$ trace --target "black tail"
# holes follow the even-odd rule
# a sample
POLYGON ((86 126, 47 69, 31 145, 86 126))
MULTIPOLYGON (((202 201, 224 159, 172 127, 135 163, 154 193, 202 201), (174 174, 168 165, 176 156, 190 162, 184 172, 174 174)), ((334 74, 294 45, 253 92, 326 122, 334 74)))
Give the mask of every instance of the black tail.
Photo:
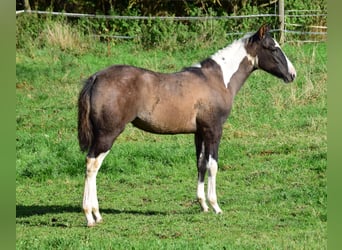
POLYGON ((90 103, 90 98, 93 85, 96 79, 96 75, 92 76, 86 80, 85 84, 79 95, 78 104, 78 136, 79 144, 81 151, 87 151, 91 145, 93 138, 93 132, 92 123, 89 116, 91 108, 90 103))

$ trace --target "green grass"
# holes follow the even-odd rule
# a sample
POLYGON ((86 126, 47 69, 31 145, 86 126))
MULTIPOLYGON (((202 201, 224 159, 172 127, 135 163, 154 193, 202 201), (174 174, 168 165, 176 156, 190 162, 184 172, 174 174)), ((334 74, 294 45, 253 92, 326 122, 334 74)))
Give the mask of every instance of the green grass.
POLYGON ((297 69, 298 77, 295 82, 287 85, 263 72, 254 72, 236 98, 232 113, 225 126, 219 152, 218 198, 224 214, 201 213, 195 197, 197 178, 193 140, 192 135, 161 136, 142 132, 129 125, 113 146, 98 175, 98 195, 104 223, 93 228, 86 228, 81 206, 85 167, 85 156, 79 152, 77 140, 77 116, 76 103, 82 80, 96 71, 113 64, 129 64, 165 72, 177 71, 212 54, 218 48, 204 48, 200 50, 175 50, 171 53, 159 49, 141 50, 133 44, 113 44, 109 52, 106 46, 99 46, 77 54, 54 47, 17 51, 16 113, 17 125, 16 145, 17 149, 16 170, 16 249, 327 249, 327 179, 326 175, 327 159, 327 87, 326 44, 287 45, 283 47, 297 69))

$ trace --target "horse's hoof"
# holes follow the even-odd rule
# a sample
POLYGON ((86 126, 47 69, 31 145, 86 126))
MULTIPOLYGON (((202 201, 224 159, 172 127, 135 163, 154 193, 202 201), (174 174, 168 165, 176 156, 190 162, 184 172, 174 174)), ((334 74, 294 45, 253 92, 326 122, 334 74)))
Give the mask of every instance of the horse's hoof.
POLYGON ((88 224, 87 222, 87 227, 90 228, 95 226, 96 224, 96 222, 89 222, 88 224))
POLYGON ((103 219, 101 218, 96 220, 96 224, 103 223, 103 219))

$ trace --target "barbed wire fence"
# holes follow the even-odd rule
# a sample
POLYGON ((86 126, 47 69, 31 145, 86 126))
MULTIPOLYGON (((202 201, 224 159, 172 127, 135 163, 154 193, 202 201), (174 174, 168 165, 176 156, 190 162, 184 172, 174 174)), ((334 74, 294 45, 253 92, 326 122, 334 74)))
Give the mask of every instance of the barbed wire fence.
MULTIPOLYGON (((16 15, 31 14, 69 17, 78 18, 100 19, 123 20, 162 20, 185 21, 205 21, 216 20, 243 19, 266 18, 273 18, 277 20, 284 20, 284 24, 275 29, 272 29, 271 32, 279 32, 282 39, 281 40, 288 42, 300 42, 304 43, 313 42, 326 42, 327 38, 327 31, 328 27, 319 23, 312 25, 307 25, 302 21, 306 18, 315 18, 326 21, 322 22, 326 24, 327 12, 320 10, 285 10, 283 15, 280 15, 275 7, 274 14, 258 14, 234 16, 128 16, 106 15, 83 14, 79 13, 71 13, 33 10, 22 10, 16 11, 16 15)), ((135 36, 119 35, 110 35, 109 37, 116 39, 133 39, 135 36)), ((244 34, 246 32, 227 32, 226 36, 232 36, 244 34)), ((98 36, 95 33, 94 36, 98 36)))

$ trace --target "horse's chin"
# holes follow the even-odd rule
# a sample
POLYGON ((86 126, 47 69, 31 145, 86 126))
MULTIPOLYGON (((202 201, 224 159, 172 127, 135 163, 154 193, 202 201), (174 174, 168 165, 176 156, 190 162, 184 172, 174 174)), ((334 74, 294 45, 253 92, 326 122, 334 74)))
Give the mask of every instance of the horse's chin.
POLYGON ((295 78, 295 76, 293 75, 287 75, 282 78, 285 84, 286 83, 287 84, 293 82, 295 78))
POLYGON ((283 82, 286 84, 288 84, 292 82, 292 81, 286 78, 283 78, 283 82))

